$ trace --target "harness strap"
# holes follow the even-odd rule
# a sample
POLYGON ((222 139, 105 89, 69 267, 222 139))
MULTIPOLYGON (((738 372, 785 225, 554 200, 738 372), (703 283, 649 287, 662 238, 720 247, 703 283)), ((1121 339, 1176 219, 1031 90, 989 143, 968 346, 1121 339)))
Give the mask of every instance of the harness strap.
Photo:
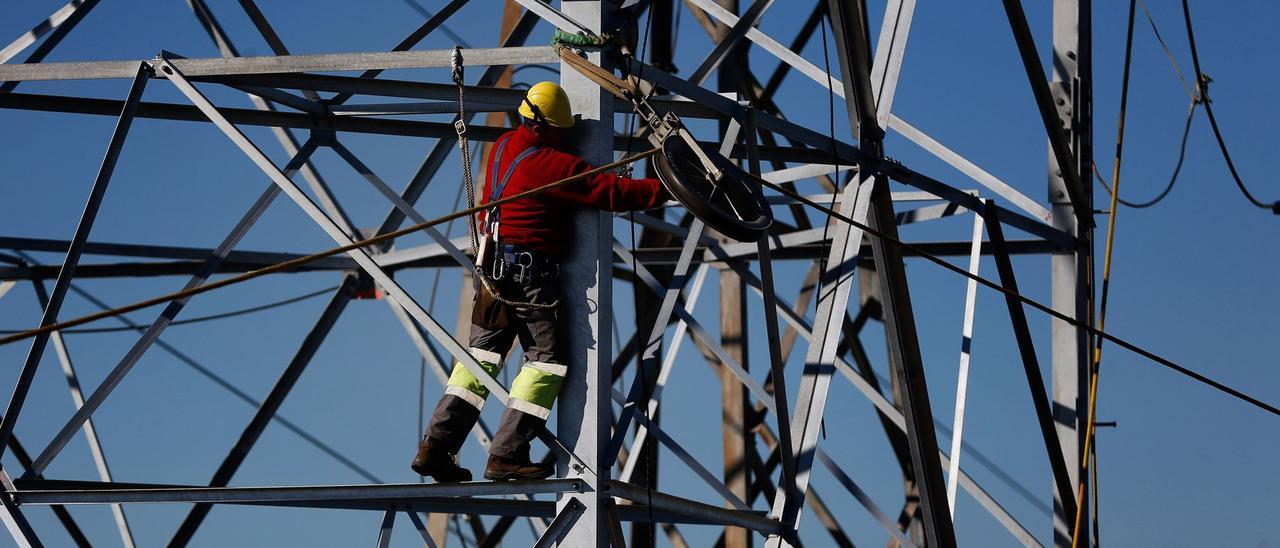
POLYGON ((504 175, 499 183, 493 187, 491 192, 490 201, 496 201, 501 198, 501 195, 519 163, 532 154, 540 150, 538 147, 530 147, 518 154, 508 167, 504 175))
MULTIPOLYGON (((501 180, 497 180, 498 165, 508 140, 503 140, 499 143, 493 164, 490 179, 492 186, 489 201, 493 202, 499 200, 516 168, 523 160, 539 150, 539 147, 529 147, 519 153, 511 162, 501 180)), ((500 208, 492 207, 486 212, 486 220, 491 226, 499 222, 500 208)))

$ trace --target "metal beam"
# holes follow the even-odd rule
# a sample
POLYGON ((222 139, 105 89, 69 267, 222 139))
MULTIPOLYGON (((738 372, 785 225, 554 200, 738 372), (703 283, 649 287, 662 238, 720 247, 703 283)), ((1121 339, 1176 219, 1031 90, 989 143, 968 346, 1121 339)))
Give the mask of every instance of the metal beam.
MULTIPOLYGON (((97 173, 59 274, 41 319, 41 326, 55 323, 79 261, 86 241, 95 221, 146 86, 150 71, 149 67, 140 63, 134 67, 133 79, 109 142, 106 153, 97 173)), ((50 336, 45 333, 34 338, 3 417, 0 421, 0 455, 12 435, 50 336)))
POLYGON ((32 527, 19 508, 17 502, 11 497, 14 490, 8 474, 0 468, 0 481, 4 486, 4 493, 0 493, 0 520, 10 533, 16 545, 22 548, 41 548, 43 545, 32 527))
POLYGON ((611 481, 606 486, 607 494, 633 502, 651 504, 653 508, 702 519, 715 523, 733 525, 768 534, 777 532, 781 527, 778 521, 753 512, 731 510, 642 488, 631 484, 618 481, 611 481))
MULTIPOLYGON (((906 422, 902 412, 874 386, 855 371, 853 367, 838 356, 833 362, 837 370, 859 390, 876 408, 879 413, 905 434, 906 430, 906 422)), ((1034 536, 1027 530, 961 468, 960 473, 960 485, 964 488, 1023 544, 1030 546, 1039 546, 1034 536)), ((790 324, 800 336, 812 342, 815 333, 799 312, 794 311, 789 304, 779 299, 776 307, 782 314, 782 318, 790 324)), ((760 294, 760 281, 748 270, 740 271, 744 279, 760 294)), ((939 451, 939 459, 944 466, 950 462, 948 458, 939 451)), ((748 384, 748 388, 755 392, 753 378, 748 384)), ((727 362, 725 366, 733 366, 727 362)))
POLYGON ((1022 303, 1013 295, 1018 294, 1018 285, 1009 255, 1003 252, 1004 237, 998 209, 994 201, 988 200, 984 216, 988 234, 996 252, 995 260, 1002 287, 1011 292, 1004 294, 1040 430, 1048 456, 1058 497, 1066 515, 1076 516, 1074 491, 1061 446, 1045 385, 1022 303))
MULTIPOLYGON (((1093 157, 1092 0, 1053 0, 1052 5, 1053 44, 1051 92, 1060 117, 1065 122, 1078 174, 1092 173, 1093 157)), ((1089 485, 1081 480, 1081 449, 1086 431, 1092 339, 1085 331, 1053 317, 1050 322, 1052 352, 1051 377, 1053 408, 1056 427, 1072 486, 1089 485)), ((1088 225, 1076 222, 1080 211, 1070 198, 1065 179, 1058 174, 1056 155, 1051 154, 1048 161, 1047 196, 1055 214, 1054 226, 1079 238, 1079 246, 1054 253, 1051 262, 1051 303, 1054 310, 1086 324, 1092 323, 1094 286, 1094 230, 1088 225)), ((1063 548, 1077 544, 1089 545, 1087 536, 1078 544, 1071 534, 1076 515, 1065 513, 1062 500, 1054 500, 1054 545, 1063 548)), ((1091 214, 1094 203, 1092 185, 1086 183, 1087 201, 1083 212, 1091 214)), ((1088 513, 1091 497, 1083 496, 1083 515, 1088 513)), ((1064 498, 1077 499, 1077 493, 1063 494, 1064 498)))
POLYGON ((36 25, 30 30, 22 34, 7 46, 0 50, 0 64, 6 63, 50 31, 57 28, 79 9, 85 0, 72 0, 36 25))
POLYGON ((378 501, 382 503, 407 502, 426 497, 472 497, 546 493, 579 492, 585 487, 581 481, 573 479, 552 479, 533 481, 483 482, 419 484, 343 485, 263 487, 151 487, 115 488, 110 484, 102 484, 95 488, 79 489, 19 489, 16 496, 21 504, 103 504, 126 503, 273 503, 338 501, 343 502, 378 501))
MULTIPOLYGON (((101 0, 84 0, 86 1, 73 11, 21 64, 16 65, 8 64, 0 64, 0 71, 7 67, 29 67, 42 66, 41 62, 89 13, 101 0)), ((0 78, 0 94, 11 92, 21 82, 6 78, 0 78)), ((127 62, 122 78, 130 78, 129 68, 135 66, 137 62, 127 62)), ((8 60, 0 62, 4 63, 8 60)))
MULTIPOLYGON (((558 476, 581 478, 590 491, 581 495, 560 494, 557 498, 557 512, 563 512, 574 498, 584 506, 583 512, 560 542, 560 546, 588 548, 608 543, 610 521, 605 505, 608 498, 604 491, 612 474, 612 462, 606 460, 609 448, 612 405, 610 396, 612 347, 611 341, 612 277, 610 246, 613 242, 613 221, 611 213, 583 209, 572 214, 573 243, 560 267, 562 294, 560 322, 565 331, 557 335, 567 339, 569 367, 558 400, 557 431, 583 460, 578 462, 557 461, 558 476)), ((579 120, 575 126, 576 141, 573 152, 591 165, 602 165, 613 161, 613 148, 610 144, 614 123, 612 96, 581 74, 561 64, 560 81, 579 120)), ((560 3, 564 15, 593 33, 603 32, 607 19, 614 16, 615 4, 599 1, 568 1, 560 3)), ((600 49, 586 52, 587 60, 608 70, 609 61, 600 49)))
POLYGON ((1092 228, 1094 224, 1087 190, 1082 179, 1082 174, 1064 127, 1070 121, 1062 119, 1054 106, 1045 72, 1020 0, 1003 0, 1005 11, 1044 127, 1047 134, 1053 156, 1057 163, 1059 173, 1065 184, 1065 190, 1071 202, 1077 222, 1083 228, 1092 228))
MULTIPOLYGON (((73 403, 78 410, 85 404, 78 376, 61 332, 54 331, 50 336, 69 388, 73 403)), ((85 436, 100 479, 105 482, 112 482, 112 476, 94 424, 90 418, 84 425, 85 436)), ((136 545, 126 516, 121 505, 112 505, 111 510, 123 544, 127 548, 132 548, 136 545)), ((34 280, 32 284, 38 303, 42 309, 48 306, 49 297, 43 281, 34 280)))
MULTIPOLYGON (((226 487, 282 404, 354 295, 356 280, 355 275, 347 275, 317 321, 305 337, 299 349, 279 377, 215 472, 208 485, 212 488, 226 487)), ((169 546, 186 546, 211 509, 211 503, 194 504, 169 541, 169 546)))
POLYGON ((536 548, 549 548, 558 544, 577 520, 585 511, 586 506, 576 499, 570 499, 562 509, 558 511, 555 517, 533 545, 536 548))
MULTIPOLYGON (((916 485, 919 491, 925 542, 928 546, 945 547, 957 546, 948 504, 933 419, 902 257, 899 248, 880 238, 871 238, 883 303, 882 313, 889 345, 888 358, 896 363, 894 368, 902 388, 902 404, 916 485)), ((870 226, 886 234, 888 238, 897 238, 896 225, 888 220, 893 214, 892 205, 887 193, 887 181, 881 178, 873 191, 870 226)))
MULTIPOLYGON (((451 0, 408 36, 392 48, 392 52, 407 51, 418 43, 443 23, 459 9, 465 5, 468 0, 451 0)), ((351 98, 352 93, 342 93, 332 98, 330 102, 334 105, 341 105, 351 98)), ((372 69, 362 73, 358 78, 365 79, 374 79, 384 71, 379 69, 372 69)), ((251 0, 241 0, 242 4, 251 0)))
MULTIPOLYGON (((961 336, 961 350, 958 367, 953 426, 950 434, 952 439, 950 454, 952 458, 948 466, 947 485, 948 508, 954 521, 956 495, 963 438, 963 430, 973 330, 973 325, 976 300, 977 281, 971 278, 967 281, 964 313, 961 336)), ((982 238, 983 218, 979 215, 974 215, 973 242, 967 271, 974 276, 978 275, 982 238)))
MULTIPOLYGON (((60 505, 52 505, 51 509, 78 548, 92 548, 92 544, 87 538, 82 530, 64 506, 60 505)), ((10 438, 9 447, 18 463, 24 468, 29 468, 32 462, 31 458, 16 436, 10 438)))
MULTIPOLYGON (((34 467, 36 473, 43 472, 80 427, 98 408, 191 299, 187 297, 170 302, 94 391, 83 407, 67 422, 36 460, 34 467)), ((279 192, 269 185, 187 283, 184 287, 191 288, 203 285, 216 269, 228 251, 235 247, 272 203, 279 192)), ((291 174, 314 148, 305 147, 287 168, 291 174)))
MULTIPOLYGON (((420 51, 339 53, 278 56, 259 56, 224 58, 174 58, 172 64, 190 77, 309 72, 333 72, 378 69, 382 70, 401 69, 449 68, 452 49, 420 51)), ((70 62, 10 65, 0 65, 0 79, 6 82, 130 78, 138 60, 119 61, 70 62)), ((469 66, 551 63, 560 58, 550 46, 520 46, 516 47, 482 48, 463 50, 469 66)))

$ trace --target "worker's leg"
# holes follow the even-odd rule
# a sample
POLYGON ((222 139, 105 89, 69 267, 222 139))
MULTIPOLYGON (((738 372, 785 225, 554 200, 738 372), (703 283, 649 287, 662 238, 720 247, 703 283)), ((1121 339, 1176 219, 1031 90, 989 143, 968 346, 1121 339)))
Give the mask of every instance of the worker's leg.
MULTIPOLYGON (((468 434, 477 421, 489 391, 462 363, 456 361, 443 395, 433 413, 425 436, 452 454, 458 454, 468 434)), ((491 377, 496 376, 505 361, 503 353, 510 348, 516 335, 516 329, 512 326, 493 329, 473 324, 471 330, 469 353, 491 377)))
MULTIPOLYGON (((567 370, 567 359, 556 309, 523 309, 518 313, 521 320, 517 333, 525 350, 523 367, 512 383, 509 401, 490 449, 491 455, 519 463, 528 463, 529 443, 545 424, 555 400, 561 389, 567 370)), ((543 303, 557 302, 559 296, 558 280, 551 278, 525 288, 526 297, 530 302, 543 303)))
MULTIPOLYGON (((456 456, 479 417, 480 410, 488 394, 488 389, 461 363, 456 362, 444 393, 432 415, 430 423, 411 465, 412 469, 419 474, 428 475, 441 482, 469 481, 472 477, 469 471, 458 466, 456 456)), ((505 351, 510 348, 516 334, 514 326, 508 325, 507 312, 485 292, 475 303, 470 338, 470 353, 489 376, 495 376, 502 366, 505 351)))

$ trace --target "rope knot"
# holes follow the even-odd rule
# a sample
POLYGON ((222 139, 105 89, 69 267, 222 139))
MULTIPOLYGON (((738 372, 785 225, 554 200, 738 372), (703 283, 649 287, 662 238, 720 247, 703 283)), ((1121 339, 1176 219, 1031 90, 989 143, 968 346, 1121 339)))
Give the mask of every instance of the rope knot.
POLYGON ((464 62, 460 46, 455 45, 451 55, 451 67, 452 71, 451 76, 453 82, 459 85, 462 85, 464 77, 464 62))

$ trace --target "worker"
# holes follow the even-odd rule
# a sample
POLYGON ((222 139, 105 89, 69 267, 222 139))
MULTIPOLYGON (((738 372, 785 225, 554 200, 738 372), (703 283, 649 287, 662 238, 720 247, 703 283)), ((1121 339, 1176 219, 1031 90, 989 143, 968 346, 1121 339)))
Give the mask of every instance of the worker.
MULTIPOLYGON (((581 208, 614 211, 646 210, 660 205, 671 197, 656 178, 633 179, 606 172, 484 211, 479 220, 484 243, 478 247, 477 275, 487 278, 477 285, 469 341, 470 353, 488 374, 495 377, 505 362, 505 354, 517 338, 523 350, 523 365, 510 387, 509 400, 491 444, 484 475, 488 480, 543 479, 554 474, 554 463, 530 462, 530 442, 545 424, 568 370, 567 341, 561 326, 559 268, 571 244, 573 210, 581 208)), ((517 109, 523 123, 497 139, 489 155, 482 203, 491 202, 592 170, 590 164, 563 149, 575 122, 566 92, 554 82, 541 82, 531 87, 517 109)), ((413 471, 441 482, 470 481, 471 472, 457 464, 457 456, 468 434, 477 421, 489 391, 462 363, 456 363, 411 465, 413 471)))

